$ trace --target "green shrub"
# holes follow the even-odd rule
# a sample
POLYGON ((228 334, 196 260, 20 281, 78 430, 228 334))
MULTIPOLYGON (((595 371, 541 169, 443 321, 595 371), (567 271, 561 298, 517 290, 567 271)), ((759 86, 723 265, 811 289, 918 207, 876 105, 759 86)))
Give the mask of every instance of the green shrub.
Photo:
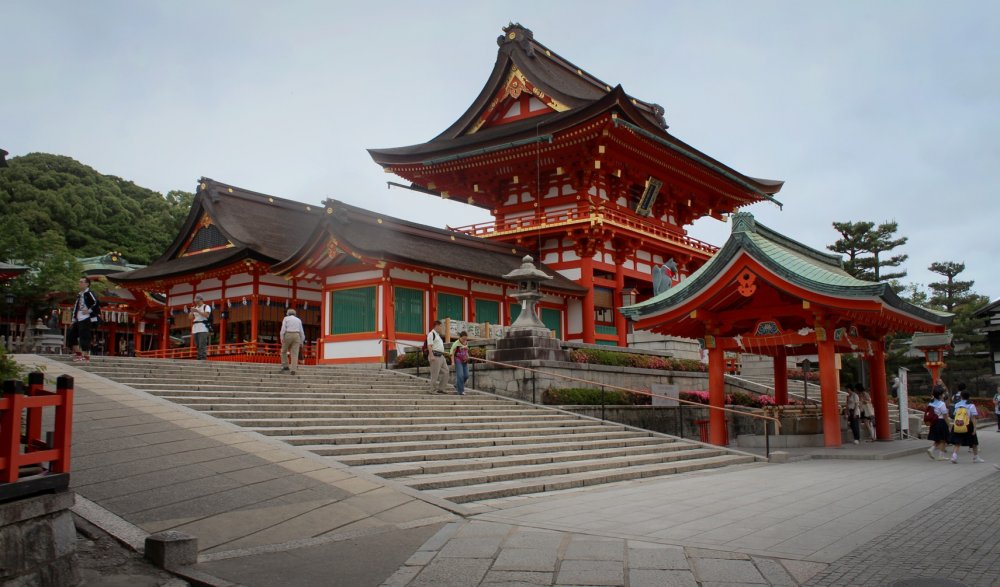
POLYGON ((604 405, 635 405, 638 397, 646 397, 617 390, 604 390, 602 395, 602 389, 586 388, 550 388, 543 393, 543 403, 547 405, 601 405, 603 400, 604 405))
POLYGON ((24 376, 22 367, 9 355, 3 347, 0 347, 0 382, 12 379, 22 380, 24 376))
POLYGON ((424 358, 421 352, 418 350, 413 352, 407 352, 397 356, 397 359, 394 368, 400 369, 417 367, 420 366, 428 366, 429 364, 428 360, 424 358))
POLYGON ((706 372, 706 366, 698 360, 678 359, 626 352, 584 348, 570 351, 571 360, 578 363, 663 370, 694 372, 706 372))

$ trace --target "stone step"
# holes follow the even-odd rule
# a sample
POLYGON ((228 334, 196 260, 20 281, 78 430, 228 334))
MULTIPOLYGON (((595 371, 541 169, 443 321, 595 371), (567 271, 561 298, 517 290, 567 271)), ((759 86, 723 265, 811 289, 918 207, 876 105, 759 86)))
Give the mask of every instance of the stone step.
POLYGON ((631 467, 706 458, 724 455, 725 451, 721 449, 700 447, 661 453, 571 461, 517 466, 497 467, 486 470, 465 471, 442 474, 425 474, 397 477, 397 481, 415 489, 425 490, 476 485, 549 476, 568 475, 597 471, 620 470, 631 467))
MULTIPOLYGON (((451 459, 408 462, 396 462, 373 465, 357 465, 358 468, 385 478, 466 471, 575 461, 581 460, 662 454, 667 452, 691 450, 700 446, 688 442, 663 439, 667 441, 651 444, 607 448, 572 450, 540 453, 518 454, 485 458, 451 459)), ((350 457, 340 457, 346 460, 350 457)))
POLYGON ((243 407, 282 406, 289 411, 317 408, 340 408, 349 409, 368 406, 377 409, 388 406, 403 409, 409 406, 462 406, 466 408, 485 407, 517 407, 517 403, 497 401, 491 398, 471 394, 467 397, 458 400, 453 396, 435 396, 412 394, 400 394, 385 396, 369 396, 362 394, 328 397, 296 397, 274 396, 242 397, 186 396, 168 393, 154 395, 190 406, 205 405, 243 407))
POLYGON ((635 479, 667 475, 752 462, 753 457, 737 455, 723 455, 700 459, 696 459, 673 462, 642 465, 611 471, 593 471, 563 475, 557 475, 456 487, 428 490, 428 494, 456 503, 460 503, 569 489, 635 479))
POLYGON ((299 435, 310 436, 371 433, 465 431, 485 434, 512 429, 531 430, 547 429, 551 427, 569 428, 584 427, 599 427, 601 423, 584 420, 544 421, 537 422, 523 421, 499 421, 487 422, 416 424, 404 420, 391 425, 383 422, 362 425, 320 426, 308 426, 298 422, 290 427, 286 418, 281 426, 248 426, 243 420, 239 424, 258 433, 270 436, 290 436, 299 435))
POLYGON ((369 450, 372 445, 361 445, 330 447, 317 447, 307 448, 316 454, 323 456, 333 456, 336 460, 349 465, 373 465, 378 464, 480 458, 495 458, 501 456, 537 454, 575 450, 584 450, 665 444, 669 444, 673 440, 650 436, 648 437, 628 437, 604 440, 549 442, 538 444, 509 444, 476 447, 432 449, 421 445, 411 446, 409 450, 402 450, 406 447, 397 446, 398 451, 376 453, 369 450))
MULTIPOLYGON (((189 408, 203 412, 209 412, 215 417, 230 420, 236 420, 250 418, 258 418, 265 414, 289 413, 289 418, 323 418, 340 415, 347 416, 355 414, 361 417, 370 417, 374 414, 380 413, 384 414, 405 411, 416 413, 426 416, 474 416, 485 413, 508 417, 526 416, 532 412, 521 408, 485 408, 478 409, 474 406, 456 406, 452 404, 410 404, 405 406, 399 405, 375 406, 369 404, 347 405, 330 408, 322 404, 315 406, 305 406, 272 404, 257 406, 253 410, 239 409, 247 406, 228 404, 189 404, 189 408)), ((175 402, 181 405, 185 402, 175 402)))
POLYGON ((449 448, 461 446, 488 446, 498 444, 543 442, 547 439, 574 438, 582 437, 600 439, 623 437, 640 434, 633 431, 628 431, 622 426, 607 425, 599 427, 589 426, 573 426, 523 429, 519 428, 509 428, 485 430, 457 430, 364 432, 356 433, 313 435, 272 435, 272 437, 292 445, 372 445, 369 450, 380 450, 384 447, 402 443, 425 442, 429 448, 432 443, 448 443, 438 448, 449 448))
POLYGON ((287 417, 273 418, 245 419, 239 421, 241 426, 254 429, 302 427, 306 428, 343 427, 364 427, 384 425, 433 426, 437 429, 443 429, 466 425, 480 425, 484 427, 496 426, 502 428, 507 425, 534 426, 559 425, 564 422, 582 425, 601 425, 601 421, 594 421, 558 413, 524 414, 513 420, 503 416, 490 414, 487 410, 481 414, 470 416, 454 416, 450 411, 441 416, 432 416, 399 414, 369 418, 359 416, 351 417, 316 418, 291 418, 287 417))

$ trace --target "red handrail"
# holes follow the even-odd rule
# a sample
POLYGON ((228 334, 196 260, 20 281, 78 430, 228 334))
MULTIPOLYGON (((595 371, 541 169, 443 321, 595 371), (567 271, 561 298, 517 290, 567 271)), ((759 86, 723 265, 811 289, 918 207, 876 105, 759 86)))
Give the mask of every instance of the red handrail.
POLYGON ((12 483, 18 480, 21 466, 49 462, 49 471, 56 473, 70 473, 73 399, 74 380, 71 376, 63 375, 58 378, 55 392, 43 389, 44 377, 43 373, 31 373, 29 377, 29 385, 26 395, 21 381, 10 380, 3 382, 3 395, 0 401, 0 483, 12 483), (42 430, 42 408, 55 407, 53 438, 51 446, 44 440, 42 430), (27 411, 26 422, 22 418, 27 411), (22 438, 22 428, 26 432, 22 438))

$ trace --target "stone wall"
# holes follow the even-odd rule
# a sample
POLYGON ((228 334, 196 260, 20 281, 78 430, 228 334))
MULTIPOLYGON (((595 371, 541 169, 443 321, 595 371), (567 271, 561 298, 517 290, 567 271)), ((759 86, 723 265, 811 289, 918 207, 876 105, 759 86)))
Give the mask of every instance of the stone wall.
POLYGON ((681 391, 704 391, 708 389, 708 374, 701 372, 681 372, 598 365, 541 361, 520 362, 519 365, 542 371, 534 372, 476 364, 468 382, 469 387, 525 401, 540 403, 545 390, 551 388, 584 387, 596 387, 600 385, 612 385, 629 389, 643 389, 648 391, 653 384, 677 384, 681 391), (582 379, 590 382, 574 381, 568 378, 582 379))
POLYGON ((74 586, 81 583, 75 557, 76 531, 69 508, 74 504, 74 493, 66 490, 58 493, 38 495, 0 504, 0 585, 43 585, 74 586))

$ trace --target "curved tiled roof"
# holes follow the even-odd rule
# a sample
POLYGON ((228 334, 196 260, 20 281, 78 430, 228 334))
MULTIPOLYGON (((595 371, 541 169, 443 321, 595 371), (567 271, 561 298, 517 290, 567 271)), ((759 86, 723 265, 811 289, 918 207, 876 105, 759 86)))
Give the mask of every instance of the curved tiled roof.
POLYGON ((716 280, 739 254, 744 253, 788 282, 810 291, 834 297, 878 299, 891 308, 935 325, 945 325, 951 322, 952 314, 916 306, 900 298, 888 283, 859 280, 844 271, 841 257, 813 249, 757 223, 749 212, 739 212, 732 215, 733 231, 725 245, 700 268, 679 284, 646 301, 620 309, 624 314, 633 320, 637 320, 691 300, 716 280))
POLYGON ((117 282, 134 282, 161 279, 220 267, 245 258, 253 258, 269 263, 274 263, 289 256, 299 249, 322 216, 322 207, 314 206, 243 189, 202 177, 187 219, 177 237, 162 256, 145 268, 136 271, 111 274, 108 278, 117 282), (203 215, 207 215, 232 246, 207 252, 185 255, 182 249, 198 229, 203 215))

